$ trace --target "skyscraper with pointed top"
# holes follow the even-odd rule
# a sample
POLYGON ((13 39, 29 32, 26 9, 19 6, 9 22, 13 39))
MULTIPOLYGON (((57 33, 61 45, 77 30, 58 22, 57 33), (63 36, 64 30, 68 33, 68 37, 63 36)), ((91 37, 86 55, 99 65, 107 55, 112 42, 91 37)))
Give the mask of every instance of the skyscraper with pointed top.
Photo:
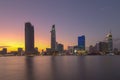
POLYGON ((56 51, 56 34, 55 25, 52 26, 51 35, 51 49, 52 51, 56 51))
POLYGON ((113 50, 113 42, 112 35, 111 31, 107 34, 106 38, 107 38, 108 47, 108 51, 111 53, 113 50))
POLYGON ((25 25, 25 52, 28 54, 34 53, 34 27, 30 22, 26 22, 25 25))

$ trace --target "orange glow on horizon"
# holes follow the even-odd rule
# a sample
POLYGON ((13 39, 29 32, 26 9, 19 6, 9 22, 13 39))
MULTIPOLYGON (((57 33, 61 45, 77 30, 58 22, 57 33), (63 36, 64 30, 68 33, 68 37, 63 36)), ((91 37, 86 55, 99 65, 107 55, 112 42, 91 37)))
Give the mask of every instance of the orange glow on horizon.
MULTIPOLYGON (((8 53, 9 52, 13 51, 17 51, 19 47, 20 48, 24 48, 22 49, 25 50, 25 46, 24 35, 24 26, 23 24, 23 29, 21 31, 17 30, 15 31, 14 29, 6 30, 8 31, 4 32, 4 29, 2 33, 4 34, 0 34, 1 38, 0 42, 0 46, 8 46, 4 48, 7 48, 8 53)), ((35 35, 35 40, 34 44, 35 46, 33 47, 37 47, 40 52, 43 48, 44 52, 46 49, 46 48, 50 48, 50 33, 49 33, 45 35, 41 35, 37 33, 37 30, 35 34, 34 37, 35 35)), ((67 49, 67 46, 70 45, 75 45, 67 42, 69 41, 62 39, 64 40, 60 40, 60 42, 57 38, 58 43, 62 43, 64 45, 64 49, 67 49)), ((1 51, 3 49, 1 48, 0 48, 1 51)))
MULTIPOLYGON (((15 51, 19 50, 17 49, 19 48, 23 48, 24 51, 25 49, 25 47, 23 46, 25 46, 23 41, 21 42, 15 41, 12 41, 8 42, 0 43, 0 45, 9 46, 7 47, 6 47, 8 52, 15 51)), ((40 42, 42 43, 35 43, 35 47, 37 47, 39 51, 42 51, 42 48, 45 52, 46 48, 50 48, 50 45, 44 42, 40 42)), ((64 47, 65 49, 67 48, 65 47, 64 47)), ((3 48, 0 49, 1 51, 2 49, 3 48)))

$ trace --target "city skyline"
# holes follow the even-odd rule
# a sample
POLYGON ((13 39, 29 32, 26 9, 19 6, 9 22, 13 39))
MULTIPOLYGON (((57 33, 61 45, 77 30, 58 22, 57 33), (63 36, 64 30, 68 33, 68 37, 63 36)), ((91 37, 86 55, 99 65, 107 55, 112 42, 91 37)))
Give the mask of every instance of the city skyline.
POLYGON ((87 0, 86 1, 74 0, 65 0, 67 1, 61 0, 56 1, 54 0, 51 1, 47 0, 38 0, 34 1, 30 0, 25 0, 27 1, 22 0, 18 1, 19 0, 10 0, 12 1, 5 0, 1 0, 0 3, 0 13, 1 11, 0 18, 0 29, 1 35, 0 33, 1 38, 0 43, 1 49, 6 46, 8 49, 8 51, 15 50, 20 47, 24 48, 24 42, 25 44, 24 37, 24 23, 28 21, 32 23, 34 25, 35 31, 35 47, 38 47, 40 51, 41 50, 43 49, 50 48, 50 32, 49 32, 51 28, 50 26, 55 23, 56 27, 57 41, 64 44, 65 45, 65 49, 67 49, 67 46, 76 45, 77 45, 77 37, 81 35, 85 35, 86 37, 86 47, 89 47, 89 45, 95 45, 96 42, 104 40, 105 37, 107 33, 111 30, 112 30, 113 39, 119 41, 113 44, 117 44, 120 40, 119 33, 120 26, 119 28, 120 22, 119 24, 120 16, 120 12, 119 7, 120 7, 119 3, 120 1, 116 0, 95 0, 91 1, 87 0))

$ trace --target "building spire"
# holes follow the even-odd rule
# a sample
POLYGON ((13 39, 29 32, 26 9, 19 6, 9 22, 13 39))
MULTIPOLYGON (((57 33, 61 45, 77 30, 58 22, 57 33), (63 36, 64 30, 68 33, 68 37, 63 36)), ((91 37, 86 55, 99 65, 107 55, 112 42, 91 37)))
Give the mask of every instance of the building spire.
POLYGON ((109 33, 112 35, 112 33, 111 28, 109 33))
POLYGON ((56 33, 55 29, 55 25, 56 24, 52 25, 51 36, 51 47, 52 51, 55 51, 56 49, 56 33))

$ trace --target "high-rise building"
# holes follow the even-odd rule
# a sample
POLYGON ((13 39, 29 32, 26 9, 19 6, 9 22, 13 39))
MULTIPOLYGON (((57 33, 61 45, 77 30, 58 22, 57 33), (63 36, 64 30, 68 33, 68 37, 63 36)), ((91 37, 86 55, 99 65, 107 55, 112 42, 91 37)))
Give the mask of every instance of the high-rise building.
POLYGON ((23 55, 23 48, 18 48, 18 55, 23 55))
POLYGON ((57 51, 59 52, 63 52, 64 48, 63 44, 57 44, 57 51))
POLYGON ((51 49, 52 51, 56 51, 56 36, 55 25, 52 26, 51 35, 51 49))
POLYGON ((38 47, 36 47, 34 48, 35 54, 37 54, 39 53, 38 47))
POLYGON ((7 48, 3 48, 2 52, 3 54, 7 54, 7 48))
POLYGON ((81 36, 79 36, 78 39, 78 48, 81 50, 85 50, 85 36, 83 35, 81 36))
POLYGON ((99 42, 97 42, 94 47, 95 51, 98 52, 99 52, 99 42))
POLYGON ((34 27, 30 22, 26 22, 28 23, 25 23, 25 53, 32 54, 30 53, 34 53, 34 27))
POLYGON ((74 46, 68 46, 68 52, 71 54, 75 53, 74 52, 74 46))
POLYGON ((108 45, 108 51, 111 53, 113 50, 113 42, 112 38, 112 34, 111 31, 108 35, 107 33, 107 37, 106 37, 108 45))
POLYGON ((99 51, 105 53, 108 51, 108 44, 105 42, 99 42, 99 51))
POLYGON ((23 48, 18 48, 18 53, 21 53, 23 50, 23 48))

